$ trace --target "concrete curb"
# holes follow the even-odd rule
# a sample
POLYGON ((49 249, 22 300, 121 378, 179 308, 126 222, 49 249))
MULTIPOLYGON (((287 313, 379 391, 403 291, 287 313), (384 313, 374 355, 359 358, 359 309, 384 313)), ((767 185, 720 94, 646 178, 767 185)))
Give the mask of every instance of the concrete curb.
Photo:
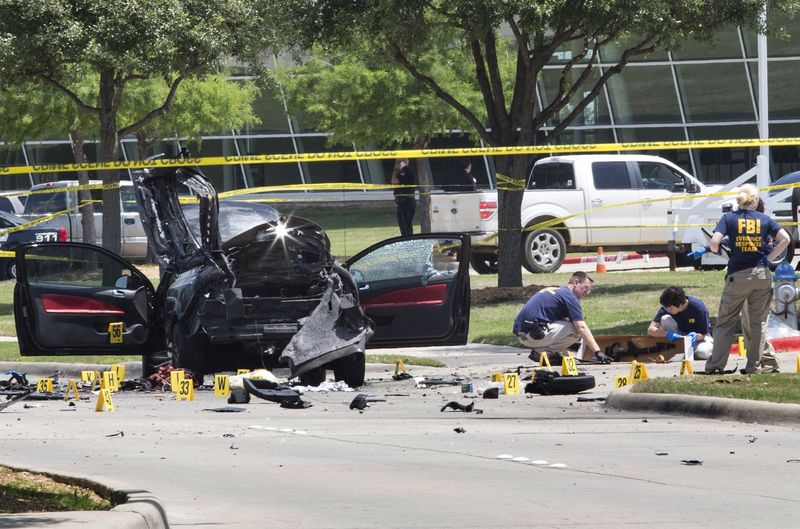
POLYGON ((605 404, 612 408, 628 411, 644 411, 660 413, 696 416, 751 423, 793 425, 800 425, 800 405, 775 403, 759 401, 745 401, 734 399, 687 395, 635 393, 625 390, 615 390, 608 395, 605 404))
POLYGON ((84 529, 88 527, 124 529, 169 529, 166 511, 161 500, 145 490, 132 488, 122 483, 104 479, 103 484, 84 476, 62 474, 41 469, 25 468, 3 463, 3 465, 18 471, 28 471, 46 475, 59 481, 91 489, 113 500, 117 505, 109 511, 89 511, 43 512, 0 515, 0 527, 17 528, 38 527, 57 527, 61 529, 84 529))
MULTIPOLYGON (((103 371, 108 369, 110 365, 104 364, 93 364, 85 363, 81 364, 65 362, 13 362, 5 361, 0 363, 0 373, 5 373, 6 371, 13 370, 19 371, 29 375, 34 375, 39 377, 52 375, 58 371, 64 376, 68 378, 80 378, 81 371, 103 371)), ((126 379, 132 379, 141 377, 142 373, 142 367, 141 362, 127 362, 123 364, 126 368, 126 379)))

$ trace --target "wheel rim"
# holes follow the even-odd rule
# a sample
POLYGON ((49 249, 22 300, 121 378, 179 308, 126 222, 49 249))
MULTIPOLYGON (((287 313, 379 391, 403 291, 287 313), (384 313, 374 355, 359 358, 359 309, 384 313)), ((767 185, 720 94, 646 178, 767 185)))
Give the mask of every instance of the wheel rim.
POLYGON ((552 233, 544 233, 536 234, 532 240, 530 246, 530 254, 533 261, 538 265, 544 267, 550 266, 556 264, 560 257, 561 253, 561 249, 558 241, 552 233))
POLYGON ((17 264, 13 263, 12 264, 9 268, 8 273, 10 279, 16 279, 17 277, 16 269, 16 265, 17 264))

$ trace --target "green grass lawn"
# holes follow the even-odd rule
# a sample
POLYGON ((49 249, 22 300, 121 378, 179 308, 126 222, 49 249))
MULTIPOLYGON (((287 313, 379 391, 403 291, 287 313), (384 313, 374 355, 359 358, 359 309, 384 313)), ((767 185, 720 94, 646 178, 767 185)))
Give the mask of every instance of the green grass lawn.
POLYGON ((633 385, 631 391, 637 393, 658 393, 681 394, 768 401, 780 403, 800 403, 800 373, 782 373, 776 374, 710 376, 696 376, 689 378, 655 378, 633 385))
MULTIPOLYGON (((713 321, 716 315, 723 285, 724 271, 702 272, 686 269, 674 272, 666 271, 626 271, 592 274, 595 281, 591 294, 583 300, 582 305, 587 324, 595 335, 645 334, 650 321, 659 308, 659 298, 662 291, 669 286, 678 285, 685 289, 687 293, 705 301, 713 321)), ((518 341, 511 333, 513 321, 523 304, 514 302, 481 307, 473 305, 471 309, 470 332, 470 342, 519 346, 518 341)), ((570 272, 538 275, 523 275, 524 285, 562 286, 569 280, 570 272)), ((472 290, 496 285, 497 275, 471 276, 472 290)))

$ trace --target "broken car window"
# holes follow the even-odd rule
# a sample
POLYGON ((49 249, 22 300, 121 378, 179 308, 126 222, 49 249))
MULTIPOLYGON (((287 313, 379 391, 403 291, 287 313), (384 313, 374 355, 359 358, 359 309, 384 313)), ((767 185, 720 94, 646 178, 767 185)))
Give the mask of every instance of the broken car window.
POLYGON ((367 283, 377 281, 416 277, 423 277, 429 280, 444 279, 454 276, 457 272, 459 264, 458 256, 461 244, 459 240, 443 239, 411 239, 392 243, 369 253, 351 265, 351 270, 358 283, 367 283))

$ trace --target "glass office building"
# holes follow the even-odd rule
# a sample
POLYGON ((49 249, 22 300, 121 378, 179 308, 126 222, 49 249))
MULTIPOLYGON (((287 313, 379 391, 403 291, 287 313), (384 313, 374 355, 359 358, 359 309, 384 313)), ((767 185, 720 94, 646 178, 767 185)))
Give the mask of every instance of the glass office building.
MULTIPOLYGON (((731 28, 720 33, 714 46, 689 41, 680 51, 656 53, 635 59, 608 83, 603 92, 558 139, 560 144, 684 140, 758 138, 757 34, 749 30, 731 28)), ((326 134, 306 127, 302 115, 288 115, 281 94, 262 94, 255 107, 262 124, 242 131, 223 131, 205 136, 195 156, 302 153, 353 150, 353 145, 326 145, 326 134)), ((204 168, 221 191, 268 185, 341 182, 362 183, 386 183, 392 160, 234 165, 204 168)), ((800 39, 769 39, 769 115, 771 137, 800 136, 800 102, 794 92, 794 80, 800 66, 800 39)), ((737 148, 667 150, 649 153, 666 157, 707 183, 726 183, 753 166, 759 148, 737 148)), ((25 142, 20 148, 0 144, 0 166, 73 162, 69 138, 54 138, 25 142)), ((562 65, 571 59, 576 50, 565 48, 558 51, 540 78, 538 88, 540 103, 556 88, 562 65)), ((800 169, 800 149, 791 146, 771 148, 771 175, 773 180, 788 172, 800 169)), ((24 189, 40 181, 75 178, 74 173, 34 174, 0 178, 0 189, 24 189)), ((482 146, 474 136, 456 133, 437 136, 430 147, 482 146)), ((492 157, 475 157, 472 169, 482 187, 494 187, 492 157)), ((623 48, 611 45, 600 52, 598 74, 614 64, 623 48)), ((436 181, 455 168, 457 160, 440 158, 429 161, 436 181)), ((122 138, 122 157, 136 159, 135 138, 122 138)), ((163 142, 160 152, 175 152, 179 146, 179 141, 163 142)), ((800 16, 790 23, 790 33, 800 35, 800 16)), ((88 145, 88 159, 95 160, 95 145, 88 145)), ((554 124, 550 123, 541 133, 546 136, 554 124)))

